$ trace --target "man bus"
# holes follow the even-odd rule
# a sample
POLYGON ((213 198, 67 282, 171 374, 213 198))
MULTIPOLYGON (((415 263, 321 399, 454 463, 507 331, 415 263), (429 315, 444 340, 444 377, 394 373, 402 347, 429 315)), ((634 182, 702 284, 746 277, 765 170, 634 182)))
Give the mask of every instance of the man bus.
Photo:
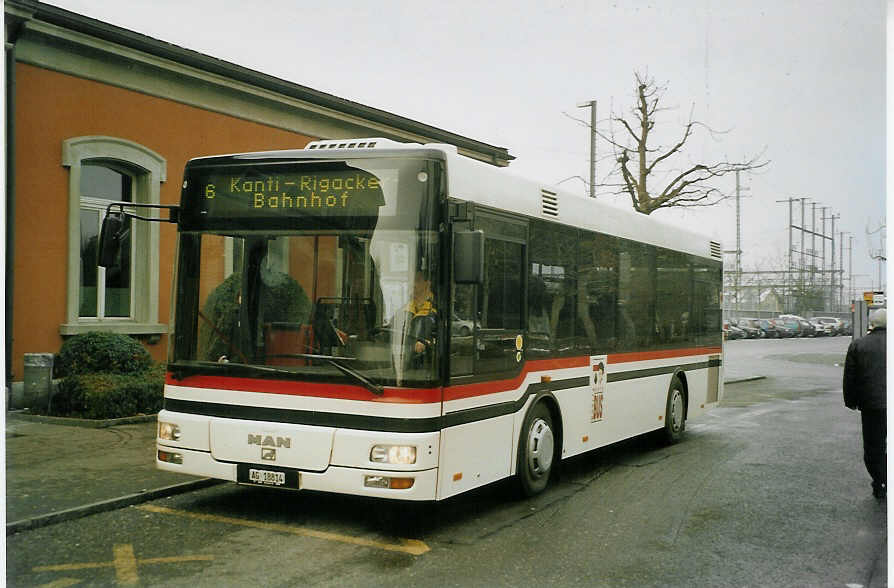
MULTIPOLYGON (((158 416, 157 465, 162 469, 250 484, 410 500, 439 500, 513 475, 527 496, 544 490, 559 460, 657 429, 672 443, 684 433, 686 420, 716 405, 721 397, 721 246, 705 237, 588 199, 548 189, 457 154, 455 146, 402 144, 382 139, 313 142, 304 149, 197 158, 186 165, 180 207, 172 214, 178 233, 173 321, 163 409, 158 416), (426 283, 426 296, 405 313, 418 281, 426 283)), ((114 240, 114 221, 104 231, 105 251, 114 240)))

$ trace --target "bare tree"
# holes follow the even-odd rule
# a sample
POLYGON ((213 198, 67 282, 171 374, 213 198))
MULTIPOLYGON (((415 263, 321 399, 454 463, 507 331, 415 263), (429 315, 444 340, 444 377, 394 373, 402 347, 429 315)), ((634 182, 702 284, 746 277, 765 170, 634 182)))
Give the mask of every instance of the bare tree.
POLYGON ((597 134, 612 145, 615 152, 614 159, 622 182, 616 185, 617 194, 629 194, 634 210, 647 215, 661 208, 678 207, 711 206, 731 195, 717 186, 716 180, 731 173, 756 169, 769 164, 759 155, 744 161, 722 161, 711 163, 688 163, 678 166, 687 143, 697 128, 702 128, 713 135, 718 133, 692 117, 692 111, 679 139, 672 146, 650 145, 658 114, 665 109, 659 107, 665 88, 657 85, 654 79, 638 72, 634 74, 636 82, 636 103, 628 118, 611 113, 612 129, 615 123, 620 125, 623 139, 616 138, 613 131, 607 134, 597 129, 597 134))

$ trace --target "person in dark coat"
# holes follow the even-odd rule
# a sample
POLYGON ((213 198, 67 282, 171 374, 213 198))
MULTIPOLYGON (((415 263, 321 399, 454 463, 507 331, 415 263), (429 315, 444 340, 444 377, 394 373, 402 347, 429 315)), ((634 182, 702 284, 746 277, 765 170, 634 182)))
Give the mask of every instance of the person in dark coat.
POLYGON ((872 330, 866 335, 853 341, 849 346, 846 357, 843 379, 844 403, 849 409, 861 411, 865 465, 872 479, 872 490, 875 497, 881 499, 886 497, 886 309, 879 309, 870 313, 869 319, 872 330))

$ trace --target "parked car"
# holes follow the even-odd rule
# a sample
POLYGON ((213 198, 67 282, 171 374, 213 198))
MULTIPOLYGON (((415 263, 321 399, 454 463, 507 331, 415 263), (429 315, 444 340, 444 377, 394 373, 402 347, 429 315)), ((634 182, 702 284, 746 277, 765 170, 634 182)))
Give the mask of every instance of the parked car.
POLYGON ((851 320, 847 319, 842 320, 842 326, 841 324, 840 334, 848 336, 853 336, 853 325, 851 320))
POLYGON ((801 319, 798 321, 801 328, 801 337, 816 337, 816 329, 812 323, 805 319, 801 319))
POLYGON ((806 319, 798 315, 790 314, 781 314, 778 320, 780 320, 787 324, 794 322, 797 323, 797 336, 802 337, 815 336, 815 327, 806 319))
POLYGON ((800 324, 797 320, 791 319, 774 319, 773 322, 777 328, 781 337, 792 338, 801 336, 801 331, 800 324))
POLYGON ((832 325, 829 333, 831 335, 838 335, 841 329, 841 320, 835 317, 815 317, 814 320, 822 324, 827 325, 832 325))
POLYGON ((799 321, 806 320, 808 320, 798 315, 790 314, 783 314, 778 316, 780 319, 789 320, 795 320, 799 321))
POLYGON ((471 335, 475 326, 473 321, 461 318, 457 313, 453 313, 452 317, 451 330, 452 335, 466 337, 471 335))
POLYGON ((727 340, 733 340, 746 338, 747 336, 743 330, 731 324, 727 321, 724 321, 722 326, 724 338, 727 340))
POLYGON ((781 329, 776 326, 775 322, 769 319, 758 319, 759 328, 763 331, 766 338, 781 338, 783 335, 781 329))
POLYGON ((815 328, 815 332, 816 336, 829 336, 833 334, 833 325, 829 323, 824 323, 813 317, 810 322, 815 328))
POLYGON ((738 318, 735 323, 738 328, 742 329, 745 333, 747 338, 760 338, 763 336, 763 332, 760 328, 757 319, 747 318, 738 318))

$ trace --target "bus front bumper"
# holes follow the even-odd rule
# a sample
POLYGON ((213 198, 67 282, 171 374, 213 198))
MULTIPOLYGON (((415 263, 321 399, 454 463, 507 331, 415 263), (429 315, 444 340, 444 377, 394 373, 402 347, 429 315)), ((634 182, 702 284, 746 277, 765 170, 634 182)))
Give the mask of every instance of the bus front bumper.
MULTIPOLYGON (((310 490, 398 500, 421 501, 432 501, 436 499, 438 475, 437 468, 418 471, 397 471, 354 468, 330 465, 324 472, 297 471, 297 487, 286 487, 293 490, 310 490), (391 480, 391 484, 398 487, 388 487, 391 480), (409 482, 413 485, 404 488, 409 482)), ((157 444, 156 465, 159 469, 167 471, 262 486, 271 484, 246 482, 237 478, 238 464, 215 460, 209 452, 173 447, 157 444)), ((247 464, 240 467, 264 471, 265 465, 247 464)))

